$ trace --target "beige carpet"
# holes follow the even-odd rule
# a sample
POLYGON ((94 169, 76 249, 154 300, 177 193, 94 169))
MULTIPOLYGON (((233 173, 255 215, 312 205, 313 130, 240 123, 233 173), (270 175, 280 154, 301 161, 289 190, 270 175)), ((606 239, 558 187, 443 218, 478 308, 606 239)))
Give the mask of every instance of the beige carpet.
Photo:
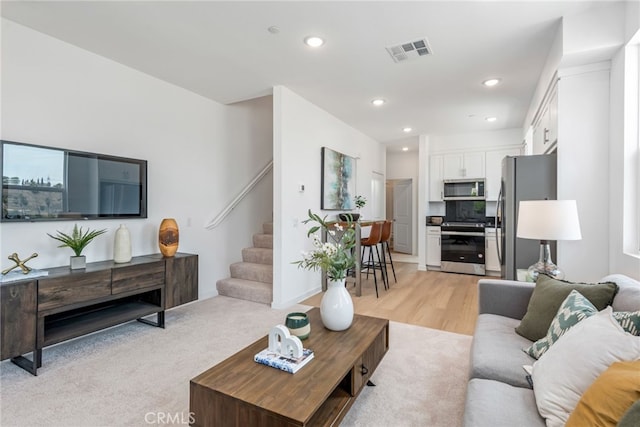
MULTIPOLYGON (((273 310, 265 305, 220 296, 168 311, 164 330, 133 322, 43 350, 43 366, 35 377, 5 360, 0 366, 0 426, 131 426, 188 424, 189 380, 265 334, 270 326, 283 322, 286 312, 308 308, 303 306, 282 311, 273 310)), ((468 368, 468 357, 471 337, 392 322, 390 332, 390 349, 372 377, 377 386, 365 388, 341 425, 387 426, 458 426, 461 421, 468 368)))

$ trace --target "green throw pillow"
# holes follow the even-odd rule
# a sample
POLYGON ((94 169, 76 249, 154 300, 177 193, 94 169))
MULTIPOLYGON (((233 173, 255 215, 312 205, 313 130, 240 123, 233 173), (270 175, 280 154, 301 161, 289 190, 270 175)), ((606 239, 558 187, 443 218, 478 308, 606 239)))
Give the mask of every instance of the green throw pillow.
POLYGON ((617 427, 637 427, 640 423, 640 399, 632 405, 618 422, 617 427))
POLYGON ((563 302, 552 322, 545 337, 532 344, 528 349, 523 350, 536 359, 540 357, 567 331, 573 326, 582 320, 598 312, 591 302, 577 291, 573 289, 563 302))
POLYGON ((527 311, 520 324, 515 330, 520 335, 532 341, 536 341, 545 337, 551 323, 562 303, 572 290, 576 290, 590 301, 599 311, 611 304, 619 287, 613 282, 608 282, 595 284, 575 283, 554 279, 541 273, 538 278, 528 305, 527 311))
POLYGON ((616 320, 623 328, 627 332, 640 337, 640 311, 635 312, 613 312, 613 316, 616 320))

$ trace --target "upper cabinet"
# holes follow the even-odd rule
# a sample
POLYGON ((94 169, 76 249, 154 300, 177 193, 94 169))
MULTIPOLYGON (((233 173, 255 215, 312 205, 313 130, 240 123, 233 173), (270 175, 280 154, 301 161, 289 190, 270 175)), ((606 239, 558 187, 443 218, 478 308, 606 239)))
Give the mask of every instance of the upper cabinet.
POLYGON ((443 201, 443 187, 442 183, 443 179, 443 155, 430 155, 429 176, 429 201, 443 201))
POLYGON ((549 91, 539 109, 533 123, 533 154, 546 154, 552 151, 556 145, 558 137, 558 108, 557 85, 555 83, 550 86, 549 91))
POLYGON ((443 202, 443 180, 454 179, 486 179, 485 192, 487 200, 496 201, 499 193, 501 178, 501 161, 506 156, 515 156, 523 154, 521 145, 510 145, 484 151, 476 151, 434 154, 430 155, 429 162, 429 202, 443 202))
POLYGON ((446 180, 450 179, 479 178, 483 178, 485 175, 485 152, 468 152, 466 153, 447 154, 443 155, 443 179, 446 180))

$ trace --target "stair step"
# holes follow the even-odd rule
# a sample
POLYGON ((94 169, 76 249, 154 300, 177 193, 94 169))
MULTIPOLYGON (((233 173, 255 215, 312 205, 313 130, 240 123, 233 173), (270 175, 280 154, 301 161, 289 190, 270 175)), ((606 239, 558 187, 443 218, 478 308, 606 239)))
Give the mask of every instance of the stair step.
POLYGON ((216 286, 219 294, 225 296, 267 304, 271 304, 273 297, 272 285, 267 283, 233 278, 225 278, 217 281, 216 286))
POLYGON ((231 278, 235 278, 272 284, 273 280, 273 266, 271 265, 253 263, 243 262, 240 262, 230 265, 231 278))
POLYGON ((253 245, 254 247, 263 248, 267 248, 272 249, 273 247, 273 235, 271 234, 254 234, 253 237, 253 245))
POLYGON ((273 223, 271 222, 269 223, 264 223, 263 226, 263 233, 266 234, 273 234, 273 223))
POLYGON ((250 248, 244 248, 242 251, 242 259, 244 262, 255 263, 260 264, 273 265, 273 250, 268 248, 262 248, 252 247, 250 248))

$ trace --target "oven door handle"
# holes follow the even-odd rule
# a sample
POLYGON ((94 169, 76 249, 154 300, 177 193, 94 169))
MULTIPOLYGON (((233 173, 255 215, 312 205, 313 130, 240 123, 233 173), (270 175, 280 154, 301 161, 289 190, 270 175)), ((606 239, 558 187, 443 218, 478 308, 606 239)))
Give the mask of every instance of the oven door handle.
POLYGON ((468 236, 481 237, 485 237, 485 233, 475 232, 468 232, 448 231, 441 231, 441 235, 445 236, 446 235, 468 236))

